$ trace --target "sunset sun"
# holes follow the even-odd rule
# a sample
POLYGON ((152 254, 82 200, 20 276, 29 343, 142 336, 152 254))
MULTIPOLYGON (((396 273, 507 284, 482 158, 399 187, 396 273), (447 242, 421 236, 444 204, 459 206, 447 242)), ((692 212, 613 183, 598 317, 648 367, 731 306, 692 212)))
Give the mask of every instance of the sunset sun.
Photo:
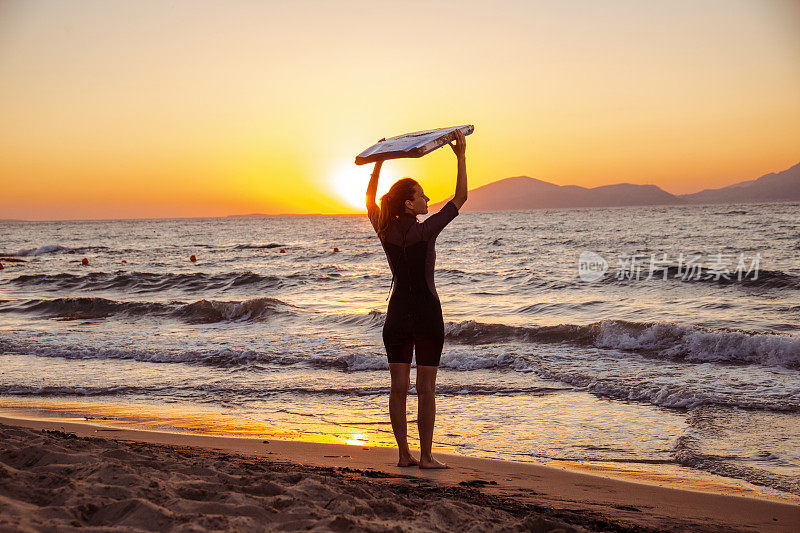
MULTIPOLYGON (((343 204, 350 208, 357 209, 361 211, 365 210, 365 198, 367 185, 369 181, 372 165, 366 165, 362 167, 358 167, 351 164, 339 167, 332 175, 330 179, 330 187, 343 204)), ((378 187, 378 198, 385 193, 396 178, 384 169, 381 175, 378 187)))

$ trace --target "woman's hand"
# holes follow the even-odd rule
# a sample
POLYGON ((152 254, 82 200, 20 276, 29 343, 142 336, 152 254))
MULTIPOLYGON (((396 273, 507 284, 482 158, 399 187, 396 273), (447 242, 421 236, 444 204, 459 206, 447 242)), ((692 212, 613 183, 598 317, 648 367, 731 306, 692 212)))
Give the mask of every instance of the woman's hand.
POLYGON ((448 143, 459 160, 465 157, 466 146, 466 142, 465 135, 459 130, 455 130, 456 144, 448 143))
MULTIPOLYGON (((383 162, 383 160, 378 160, 375 164, 372 174, 377 176, 380 172, 383 162)), ((385 136, 384 138, 382 138, 377 142, 381 142, 386 140, 385 136)))

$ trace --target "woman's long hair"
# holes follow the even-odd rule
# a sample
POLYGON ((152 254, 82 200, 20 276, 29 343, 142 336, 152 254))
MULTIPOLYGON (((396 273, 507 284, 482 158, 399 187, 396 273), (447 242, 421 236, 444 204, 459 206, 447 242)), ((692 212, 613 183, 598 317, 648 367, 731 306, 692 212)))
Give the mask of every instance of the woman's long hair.
POLYGON ((405 200, 413 200, 414 196, 415 186, 418 186, 418 182, 412 178, 402 178, 393 184, 388 192, 380 198, 380 211, 378 221, 378 235, 382 240, 385 236, 391 223, 397 219, 401 214, 405 212, 405 200))

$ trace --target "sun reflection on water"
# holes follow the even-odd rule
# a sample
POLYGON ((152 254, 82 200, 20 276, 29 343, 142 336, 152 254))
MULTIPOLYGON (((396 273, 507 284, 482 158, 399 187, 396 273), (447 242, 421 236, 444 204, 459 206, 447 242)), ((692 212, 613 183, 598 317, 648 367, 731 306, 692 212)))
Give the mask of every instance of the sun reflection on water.
POLYGON ((366 445, 369 439, 369 436, 365 434, 349 434, 349 438, 343 439, 343 443, 351 445, 366 445))

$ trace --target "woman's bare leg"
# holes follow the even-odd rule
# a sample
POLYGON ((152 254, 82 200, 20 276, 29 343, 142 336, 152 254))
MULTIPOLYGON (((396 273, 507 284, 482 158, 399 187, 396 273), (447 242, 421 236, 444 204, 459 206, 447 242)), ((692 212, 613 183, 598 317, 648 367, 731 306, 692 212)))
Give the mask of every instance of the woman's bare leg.
POLYGON ((438 461, 432 457, 432 443, 435 418, 435 385, 438 367, 434 366, 423 366, 417 365, 416 387, 418 399, 418 424, 420 439, 421 454, 419 464, 420 468, 449 468, 446 464, 438 461))
POLYGON ((418 461, 411 456, 407 440, 407 427, 406 402, 410 381, 410 363, 389 363, 391 379, 391 386, 389 404, 390 419, 397 443, 399 455, 398 467, 419 465, 418 461))

